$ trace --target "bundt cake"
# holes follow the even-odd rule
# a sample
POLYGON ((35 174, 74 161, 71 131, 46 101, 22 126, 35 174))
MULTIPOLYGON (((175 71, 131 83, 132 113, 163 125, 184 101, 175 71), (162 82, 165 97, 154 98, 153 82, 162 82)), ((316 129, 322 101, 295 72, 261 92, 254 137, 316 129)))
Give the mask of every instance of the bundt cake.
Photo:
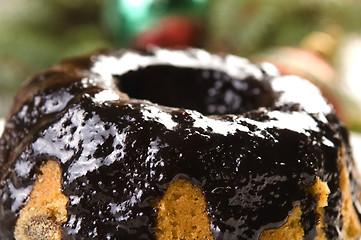
POLYGON ((101 51, 89 56, 69 59, 28 80, 20 90, 6 122, 6 126, 0 142, 0 240, 119 239, 133 240, 144 239, 168 240, 173 239, 226 239, 356 239, 361 235, 360 214, 360 183, 353 159, 347 131, 331 107, 312 84, 295 76, 282 76, 269 64, 253 65, 246 60, 232 55, 220 56, 196 49, 181 51, 156 48, 144 51, 101 51))

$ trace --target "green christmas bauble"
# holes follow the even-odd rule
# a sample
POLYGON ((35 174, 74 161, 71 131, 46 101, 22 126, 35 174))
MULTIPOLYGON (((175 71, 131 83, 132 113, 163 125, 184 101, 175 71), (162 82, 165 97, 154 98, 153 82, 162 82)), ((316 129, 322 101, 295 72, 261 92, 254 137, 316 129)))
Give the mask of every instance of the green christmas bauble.
MULTIPOLYGON (((104 6, 104 17, 105 23, 111 34, 114 38, 117 44, 121 46, 128 46, 132 45, 135 38, 146 31, 148 31, 156 26, 159 33, 162 27, 160 22, 167 16, 175 16, 193 21, 195 19, 199 20, 204 15, 207 6, 208 0, 107 0, 104 6)), ((166 20, 169 21, 174 21, 174 17, 166 20)), ((179 21, 174 26, 182 25, 179 21)))

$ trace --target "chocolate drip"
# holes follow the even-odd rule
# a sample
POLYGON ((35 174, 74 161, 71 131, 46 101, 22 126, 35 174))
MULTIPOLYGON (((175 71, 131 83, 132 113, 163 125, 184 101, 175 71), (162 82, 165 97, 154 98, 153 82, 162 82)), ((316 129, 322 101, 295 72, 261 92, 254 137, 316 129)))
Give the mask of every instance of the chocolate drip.
MULTIPOLYGON (((18 213, 26 198, 15 198, 16 193, 22 189, 31 189, 36 170, 44 159, 58 159, 63 172, 63 193, 69 197, 68 220, 64 227, 64 239, 155 239, 156 214, 155 205, 173 181, 182 178, 201 188, 207 202, 212 231, 215 239, 257 239, 263 230, 278 228, 287 221, 295 206, 302 205, 302 224, 306 239, 314 239, 316 235, 316 207, 317 197, 311 196, 307 189, 315 183, 317 176, 328 183, 331 192, 325 214, 327 227, 326 234, 329 239, 339 239, 342 225, 338 159, 341 147, 346 147, 346 156, 352 164, 348 145, 343 145, 344 128, 332 111, 319 113, 311 112, 301 103, 283 99, 285 93, 275 89, 273 77, 267 74, 265 70, 249 71, 242 61, 238 63, 242 71, 239 77, 218 65, 212 68, 179 66, 165 63, 150 64, 128 71, 113 71, 108 75, 94 69, 101 60, 101 54, 90 58, 75 59, 74 69, 70 59, 52 70, 52 81, 45 84, 38 79, 27 85, 34 88, 32 97, 24 98, 24 103, 9 120, 9 125, 0 141, 0 162, 4 167, 1 172, 0 209, 0 239, 11 239, 14 224, 18 213), (116 85, 135 99, 129 100, 113 91, 116 85), (153 102, 138 99, 147 99, 153 102)), ((107 53, 111 59, 122 59, 122 53, 107 53)), ((137 57, 152 57, 151 52, 137 57)))

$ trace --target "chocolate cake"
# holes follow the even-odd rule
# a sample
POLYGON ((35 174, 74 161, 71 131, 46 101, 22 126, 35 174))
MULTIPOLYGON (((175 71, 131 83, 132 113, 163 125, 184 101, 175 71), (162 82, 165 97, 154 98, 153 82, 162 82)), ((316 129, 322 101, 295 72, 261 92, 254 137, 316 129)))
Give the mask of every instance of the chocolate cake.
POLYGON ((123 50, 98 52, 88 56, 68 59, 29 79, 20 90, 6 122, 6 126, 0 142, 0 240, 99 239, 305 239, 356 239, 361 235, 360 214, 360 182, 353 159, 347 131, 333 109, 324 99, 317 88, 307 81, 294 76, 281 76, 273 66, 268 64, 254 65, 242 58, 231 55, 220 56, 196 49, 181 51, 156 48, 141 52, 123 50))

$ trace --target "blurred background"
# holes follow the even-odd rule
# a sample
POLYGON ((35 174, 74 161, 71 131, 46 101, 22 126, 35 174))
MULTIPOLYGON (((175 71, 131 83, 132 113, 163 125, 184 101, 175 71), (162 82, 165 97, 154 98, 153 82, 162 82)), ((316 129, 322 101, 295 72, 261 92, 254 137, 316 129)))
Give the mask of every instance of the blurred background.
POLYGON ((250 58, 254 62, 268 61, 274 63, 284 74, 297 74, 310 80, 319 86, 324 94, 333 104, 346 124, 354 131, 361 131, 361 1, 341 0, 167 0, 34 0, 0 0, 0 118, 6 117, 14 95, 22 82, 32 75, 43 70, 64 58, 89 53, 102 48, 144 48, 150 45, 157 45, 171 48, 200 47, 216 53, 231 53, 250 58))

